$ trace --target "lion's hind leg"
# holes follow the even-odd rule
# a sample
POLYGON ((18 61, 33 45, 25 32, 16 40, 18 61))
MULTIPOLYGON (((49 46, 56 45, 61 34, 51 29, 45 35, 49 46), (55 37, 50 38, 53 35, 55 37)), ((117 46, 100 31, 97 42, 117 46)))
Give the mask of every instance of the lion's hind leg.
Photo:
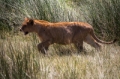
POLYGON ((98 50, 102 49, 101 48, 101 45, 97 42, 89 35, 88 34, 84 41, 89 44, 93 47, 97 49, 98 50))
POLYGON ((83 41, 76 43, 74 43, 74 45, 77 49, 80 53, 81 52, 83 51, 83 41))

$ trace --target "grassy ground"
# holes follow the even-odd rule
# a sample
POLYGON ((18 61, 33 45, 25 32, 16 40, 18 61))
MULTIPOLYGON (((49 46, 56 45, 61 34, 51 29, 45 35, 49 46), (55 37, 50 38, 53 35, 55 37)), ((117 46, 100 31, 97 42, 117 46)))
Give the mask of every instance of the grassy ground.
POLYGON ((57 44, 51 45, 49 49, 49 55, 45 56, 38 52, 36 45, 40 42, 36 36, 37 35, 32 34, 25 36, 24 37, 22 33, 19 33, 17 29, 21 24, 24 18, 27 17, 45 20, 53 22, 64 21, 82 21, 90 23, 94 28, 95 30, 96 35, 100 38, 106 40, 111 40, 115 38, 117 38, 120 43, 120 17, 119 19, 120 13, 120 0, 18 0, 14 1, 10 0, 1 0, 0 3, 0 79, 120 79, 120 48, 117 44, 109 45, 103 45, 102 51, 97 51, 86 43, 84 45, 85 51, 78 54, 78 52, 74 47, 73 45, 62 46, 57 44), (6 31, 2 32, 3 30, 7 30, 8 31, 11 30, 15 32, 6 32, 6 31), (18 33, 13 33, 16 32, 18 33))
POLYGON ((44 56, 40 53, 38 51, 36 45, 37 45, 39 41, 36 35, 32 34, 25 36, 24 37, 22 33, 17 34, 11 33, 4 33, 4 36, 1 36, 0 43, 0 68, 0 78, 3 79, 119 79, 120 77, 120 51, 120 47, 114 44, 115 45, 103 45, 102 51, 97 51, 93 48, 87 44, 84 44, 85 50, 85 52, 81 52, 78 54, 75 48, 71 45, 65 46, 55 45, 51 45, 49 51, 49 55, 44 56))

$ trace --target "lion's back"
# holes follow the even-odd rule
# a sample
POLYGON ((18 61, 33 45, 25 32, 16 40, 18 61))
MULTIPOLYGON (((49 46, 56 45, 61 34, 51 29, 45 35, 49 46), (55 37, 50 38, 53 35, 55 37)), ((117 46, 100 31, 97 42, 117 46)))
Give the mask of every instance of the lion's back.
POLYGON ((82 22, 61 22, 55 23, 43 22, 46 24, 42 27, 45 27, 46 32, 45 30, 46 33, 47 31, 46 35, 50 40, 51 38, 54 43, 66 44, 71 43, 75 40, 74 39, 78 38, 81 39, 81 35, 82 36, 86 35, 88 30, 86 29, 89 28, 89 24, 86 24, 82 22))

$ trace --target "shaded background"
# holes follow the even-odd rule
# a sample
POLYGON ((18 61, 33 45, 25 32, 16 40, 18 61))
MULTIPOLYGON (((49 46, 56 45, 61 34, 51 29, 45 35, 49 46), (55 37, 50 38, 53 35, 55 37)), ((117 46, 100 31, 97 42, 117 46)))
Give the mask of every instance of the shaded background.
POLYGON ((120 5, 120 0, 82 0, 44 0, 1 0, 0 3, 0 29, 1 33, 3 30, 12 31, 10 30, 17 32, 18 27, 19 27, 24 19, 24 17, 28 17, 38 19, 46 20, 51 22, 66 21, 82 21, 90 23, 94 28, 95 30, 95 32, 98 36, 100 38, 107 41, 111 40, 115 38, 118 39, 120 45, 120 42, 120 5))

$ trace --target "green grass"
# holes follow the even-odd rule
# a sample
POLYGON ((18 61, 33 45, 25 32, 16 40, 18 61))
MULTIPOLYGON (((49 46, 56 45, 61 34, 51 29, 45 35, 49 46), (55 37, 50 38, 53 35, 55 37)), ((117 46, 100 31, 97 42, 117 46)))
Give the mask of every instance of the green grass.
POLYGON ((24 37, 22 33, 17 34, 11 33, 10 35, 6 33, 4 39, 0 39, 0 64, 0 78, 3 79, 92 79, 90 78, 97 79, 119 79, 120 77, 120 70, 119 72, 120 66, 120 56, 119 58, 120 52, 120 47, 116 45, 103 45, 102 51, 97 51, 93 48, 87 44, 84 44, 85 50, 86 48, 85 52, 82 52, 78 54, 74 47, 72 45, 64 46, 57 45, 55 44, 50 46, 48 53, 50 54, 45 56, 38 52, 37 47, 36 47, 39 41, 36 35, 32 34, 25 36, 24 37))
POLYGON ((20 26, 26 16, 27 17, 45 20, 53 22, 64 21, 82 21, 90 23, 94 28, 95 30, 96 35, 100 38, 106 40, 111 40, 115 38, 117 38, 119 43, 120 39, 120 36, 119 38, 120 32, 120 13, 120 0, 14 0, 16 1, 8 0, 1 0, 0 3, 0 58, 0 79, 120 79, 120 48, 116 42, 116 44, 108 45, 103 45, 102 50, 103 51, 97 51, 86 43, 84 45, 85 51, 78 54, 78 52, 74 47, 73 45, 67 45, 67 46, 55 44, 50 46, 49 51, 48 50, 49 55, 45 56, 38 52, 37 47, 37 45, 40 41, 38 37, 36 35, 32 34, 25 36, 21 33, 18 32, 18 27, 20 26))

